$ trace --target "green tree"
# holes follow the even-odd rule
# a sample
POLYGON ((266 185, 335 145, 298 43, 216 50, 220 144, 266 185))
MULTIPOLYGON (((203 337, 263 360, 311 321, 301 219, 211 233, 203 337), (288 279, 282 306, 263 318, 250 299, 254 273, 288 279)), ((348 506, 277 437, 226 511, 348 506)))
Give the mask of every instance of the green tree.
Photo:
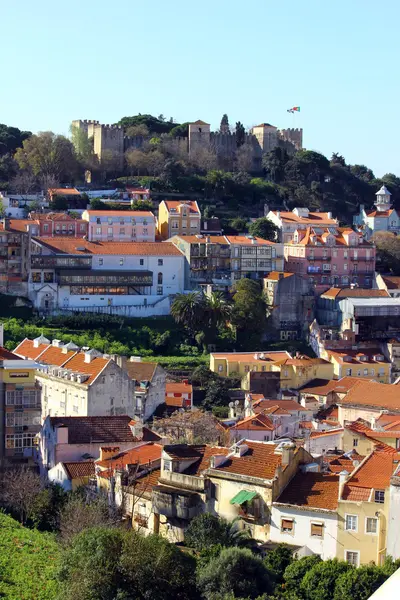
POLYGON ((227 300, 223 292, 216 291, 205 297, 204 302, 204 315, 208 322, 208 328, 214 335, 218 328, 226 325, 231 316, 232 310, 232 305, 227 300))
POLYGON ((215 380, 218 376, 210 370, 208 366, 204 365, 199 365, 201 366, 196 367, 192 373, 192 377, 191 379, 193 384, 202 387, 208 385, 210 381, 215 380))
POLYGON ((345 562, 334 559, 325 561, 319 562, 310 569, 305 575, 301 583, 300 590, 307 600, 333 600, 336 583, 340 575, 354 568, 345 562))
POLYGON ((239 234, 245 232, 246 232, 247 228, 247 219, 246 219, 242 217, 237 217, 229 221, 229 227, 235 232, 233 233, 239 234))
POLYGON ((275 574, 274 575, 276 582, 281 583, 283 580, 285 571, 289 565, 291 565, 293 561, 293 551, 290 547, 285 544, 279 544, 275 549, 268 552, 264 560, 264 562, 269 571, 275 574))
POLYGON ((295 592, 300 594, 300 585, 306 573, 312 569, 317 564, 321 562, 321 559, 319 555, 313 555, 292 561, 286 568, 283 577, 285 584, 285 589, 289 592, 295 592))
POLYGON ((149 199, 147 200, 136 200, 132 202, 131 206, 132 210, 137 211, 150 211, 154 210, 152 201, 149 199))
POLYGON ((51 210, 56 211, 64 211, 68 210, 68 199, 64 196, 59 195, 55 195, 52 200, 50 204, 50 206, 51 210))
POLYGON ((90 209, 93 210, 108 210, 109 208, 109 204, 104 202, 104 201, 99 198, 92 198, 90 201, 90 209))
POLYGON ((202 513, 191 520, 185 534, 185 544, 190 547, 199 551, 203 551, 219 545, 223 547, 228 547, 237 546, 241 547, 248 546, 252 539, 247 530, 238 529, 237 524, 237 520, 229 521, 223 518, 218 517, 209 513, 202 513))
POLYGON ((134 137, 139 136, 145 137, 149 136, 149 130, 146 124, 142 123, 141 124, 133 125, 127 128, 125 132, 126 135, 130 137, 134 137))
POLYGON ((228 133, 230 132, 230 128, 228 116, 227 114, 223 114, 220 125, 220 130, 219 128, 220 133, 228 133))
POLYGON ((202 404, 205 409, 210 410, 216 406, 226 406, 229 404, 230 400, 228 383, 221 378, 209 381, 206 389, 206 393, 202 404))
POLYGON ((29 521, 38 529, 44 531, 58 531, 59 525, 60 513, 67 500, 67 494, 60 485, 56 484, 50 483, 35 496, 29 514, 29 521))
POLYGON ((36 177, 45 178, 54 178, 55 181, 66 182, 70 182, 76 176, 78 164, 72 143, 66 137, 49 132, 42 132, 23 140, 23 148, 18 148, 15 154, 15 158, 21 169, 31 171, 36 177))
POLYGON ((245 129, 243 125, 239 120, 238 122, 236 122, 235 130, 236 138, 236 145, 238 149, 241 146, 245 143, 245 129))
POLYGON ((24 141, 33 134, 29 131, 22 131, 15 127, 11 127, 4 124, 0 124, 0 156, 8 155, 13 155, 16 150, 21 147, 24 141))
POLYGON ((245 278, 236 282, 233 289, 234 293, 233 298, 232 323, 237 327, 239 333, 245 334, 246 338, 249 343, 253 343, 254 339, 254 335, 260 336, 265 328, 266 318, 266 307, 261 288, 258 282, 245 278))
POLYGON ((385 582, 388 576, 381 567, 373 565, 365 565, 356 569, 352 569, 345 572, 339 576, 336 582, 333 600, 366 600, 385 582))
POLYGON ((170 130, 169 135, 172 137, 188 137, 188 132, 189 124, 190 123, 186 122, 180 125, 176 125, 170 130))
POLYGON ((261 238, 267 240, 276 241, 278 236, 279 230, 275 224, 271 221, 265 217, 262 217, 253 222, 249 226, 249 232, 252 236, 261 238))
POLYGON ((158 118, 148 114, 139 114, 131 117, 124 117, 117 123, 121 125, 126 132, 130 127, 142 125, 145 125, 150 134, 158 134, 169 133, 178 124, 160 119, 161 114, 158 118))
POLYGON ((373 240, 376 246, 376 270, 385 273, 390 273, 394 275, 400 275, 400 238, 392 233, 388 232, 377 232, 374 236, 373 240))
POLYGON ((250 550, 241 548, 225 548, 215 559, 211 561, 198 571, 198 586, 207 600, 213 600, 218 593, 222 597, 226 594, 233 594, 235 598, 239 598, 254 599, 265 593, 272 593, 274 585, 273 577, 263 563, 261 559, 253 555, 250 550))
POLYGON ((194 291, 187 294, 177 294, 171 306, 171 314, 175 321, 185 327, 189 333, 192 336, 198 331, 203 319, 205 308, 204 295, 199 292, 194 291))

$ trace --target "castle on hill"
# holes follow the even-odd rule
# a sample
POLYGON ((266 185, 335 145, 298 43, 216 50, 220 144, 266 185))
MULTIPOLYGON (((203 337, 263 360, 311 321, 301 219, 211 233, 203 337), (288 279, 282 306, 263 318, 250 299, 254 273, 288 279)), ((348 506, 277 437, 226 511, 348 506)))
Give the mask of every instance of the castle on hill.
MULTIPOLYGON (((164 142, 172 149, 182 156, 189 155, 194 155, 201 149, 209 149, 214 151, 221 163, 228 163, 234 160, 239 148, 244 146, 248 148, 255 169, 260 168, 262 155, 278 147, 283 147, 290 155, 302 148, 303 129, 288 128, 280 130, 268 123, 263 123, 252 128, 249 132, 244 134, 244 144, 239 146, 236 134, 228 130, 215 132, 211 132, 210 124, 200 120, 189 124, 187 137, 179 137, 173 138, 166 135, 161 136, 164 142)), ((105 125, 93 120, 73 120, 72 127, 84 131, 88 138, 92 138, 94 151, 100 162, 111 151, 114 155, 119 157, 122 165, 125 152, 130 149, 141 149, 152 136, 147 137, 141 136, 130 137, 125 135, 124 128, 118 125, 105 125)))

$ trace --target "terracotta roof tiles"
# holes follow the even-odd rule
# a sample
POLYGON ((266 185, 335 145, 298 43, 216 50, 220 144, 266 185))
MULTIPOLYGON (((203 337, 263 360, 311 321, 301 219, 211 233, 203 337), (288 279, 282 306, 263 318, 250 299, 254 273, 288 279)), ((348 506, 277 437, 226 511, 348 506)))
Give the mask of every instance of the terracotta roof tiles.
POLYGON ((141 466, 148 464, 161 459, 161 454, 163 449, 162 445, 150 442, 119 453, 109 458, 102 460, 97 460, 95 465, 110 470, 127 466, 129 464, 137 464, 141 466))
POLYGON ((271 420, 265 415, 261 413, 257 415, 248 417, 238 422, 230 428, 233 430, 258 431, 273 431, 275 428, 271 420))
POLYGON ((48 348, 49 344, 41 344, 37 347, 34 346, 34 340, 25 339, 14 349, 14 353, 19 355, 24 358, 34 360, 36 360, 41 353, 48 348))
POLYGON ((38 237, 36 239, 40 244, 58 254, 85 255, 111 255, 166 256, 183 256, 175 245, 170 242, 91 242, 82 238, 74 238, 54 237, 50 238, 38 237))
POLYGON ((81 461, 79 462, 66 462, 62 463, 63 466, 68 475, 69 479, 78 479, 76 478, 95 476, 95 468, 94 461, 81 461))
POLYGON ((100 445, 109 443, 116 444, 123 442, 131 442, 133 439, 132 431, 129 425, 131 418, 125 415, 120 416, 100 416, 82 417, 78 416, 74 417, 49 417, 50 423, 53 428, 62 427, 68 428, 68 444, 80 444, 95 443, 100 445))
POLYGON ((368 500, 371 490, 385 490, 390 484, 390 478, 397 467, 400 459, 400 454, 396 453, 387 453, 378 451, 374 451, 364 460, 347 481, 344 487, 342 495, 342 500, 354 500, 363 501, 368 500))
POLYGON ((338 506, 339 476, 333 474, 313 473, 303 473, 299 471, 293 478, 284 490, 278 499, 277 503, 287 504, 317 509, 336 510, 338 506))
POLYGON ((374 407, 381 410, 386 409, 393 411, 400 412, 400 389, 398 385, 386 384, 370 381, 358 381, 349 391, 345 397, 338 401, 339 404, 345 406, 349 405, 374 407))

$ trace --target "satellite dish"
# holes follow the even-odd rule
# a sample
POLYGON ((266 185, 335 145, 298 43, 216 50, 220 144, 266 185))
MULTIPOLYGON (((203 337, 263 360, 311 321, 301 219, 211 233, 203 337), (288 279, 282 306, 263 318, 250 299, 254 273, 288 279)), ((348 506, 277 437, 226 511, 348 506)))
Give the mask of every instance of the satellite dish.
POLYGON ((228 406, 231 408, 233 408, 234 404, 233 402, 230 402, 228 406))

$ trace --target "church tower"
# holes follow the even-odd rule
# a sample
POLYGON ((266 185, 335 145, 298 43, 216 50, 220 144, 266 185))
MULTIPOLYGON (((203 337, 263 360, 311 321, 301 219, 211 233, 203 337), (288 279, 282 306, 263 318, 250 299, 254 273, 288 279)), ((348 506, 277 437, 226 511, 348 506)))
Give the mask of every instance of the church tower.
POLYGON ((391 207, 391 194, 387 188, 383 184, 381 188, 376 194, 376 198, 375 205, 378 212, 383 212, 389 210, 391 207))

